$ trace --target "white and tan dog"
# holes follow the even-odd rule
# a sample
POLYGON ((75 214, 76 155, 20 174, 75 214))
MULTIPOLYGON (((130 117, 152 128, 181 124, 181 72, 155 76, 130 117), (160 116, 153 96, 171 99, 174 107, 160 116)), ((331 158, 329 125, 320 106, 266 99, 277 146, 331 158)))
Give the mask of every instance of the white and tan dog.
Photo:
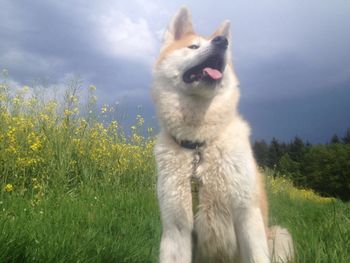
POLYGON ((293 257, 292 239, 287 230, 277 226, 267 229, 267 204, 265 190, 253 156, 249 139, 250 132, 248 124, 241 118, 237 111, 237 106, 239 95, 238 82, 231 63, 229 21, 224 22, 212 36, 207 38, 196 35, 193 31, 190 14, 186 8, 181 8, 168 26, 160 56, 154 68, 154 79, 152 93, 160 122, 161 129, 155 148, 158 173, 158 195, 163 229, 160 247, 160 263, 250 262, 260 263, 277 262, 286 262, 293 257), (191 180, 199 184, 199 202, 195 216, 192 205, 191 180))

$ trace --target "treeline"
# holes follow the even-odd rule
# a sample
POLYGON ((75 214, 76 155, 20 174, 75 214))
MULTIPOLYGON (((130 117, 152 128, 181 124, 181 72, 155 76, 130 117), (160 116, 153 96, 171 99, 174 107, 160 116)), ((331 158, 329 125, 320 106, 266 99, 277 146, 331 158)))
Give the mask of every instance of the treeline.
POLYGON ((345 201, 350 201, 350 129, 348 129, 343 137, 339 137, 338 135, 334 135, 327 144, 322 144, 313 145, 308 142, 304 142, 301 138, 296 137, 288 143, 280 142, 274 137, 268 145, 264 140, 256 140, 253 146, 255 156, 259 165, 264 167, 268 167, 276 171, 276 175, 281 174, 290 178, 296 186, 314 189, 315 191, 324 196, 331 196, 339 198, 345 201))

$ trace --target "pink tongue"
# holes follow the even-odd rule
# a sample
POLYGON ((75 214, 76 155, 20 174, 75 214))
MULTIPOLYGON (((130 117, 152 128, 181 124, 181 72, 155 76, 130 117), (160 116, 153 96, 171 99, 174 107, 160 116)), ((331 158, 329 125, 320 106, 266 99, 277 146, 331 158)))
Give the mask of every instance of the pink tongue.
POLYGON ((217 80, 222 78, 222 73, 218 70, 211 68, 207 67, 203 69, 203 73, 209 75, 212 79, 217 80))

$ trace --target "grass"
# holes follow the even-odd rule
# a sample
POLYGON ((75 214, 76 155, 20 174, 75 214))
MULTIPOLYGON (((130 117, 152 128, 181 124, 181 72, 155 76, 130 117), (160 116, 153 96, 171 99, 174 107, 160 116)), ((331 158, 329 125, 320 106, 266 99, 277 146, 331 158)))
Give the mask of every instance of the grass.
POLYGON ((350 256, 350 204, 331 198, 325 198, 318 196, 310 190, 302 190, 294 188, 291 182, 285 179, 281 178, 272 179, 272 175, 267 172, 269 174, 268 181, 268 189, 270 204, 270 220, 271 224, 279 224, 288 228, 293 236, 296 252, 296 257, 295 262, 303 262, 324 263, 333 262, 342 263, 349 262, 350 256))
POLYGON ((97 182, 78 187, 74 195, 58 192, 49 194, 38 204, 33 206, 30 201, 14 194, 2 194, 1 198, 2 202, 0 217, 0 262, 154 262, 157 256, 157 245, 160 233, 156 202, 154 192, 149 189, 121 188, 115 185, 109 185, 97 182))
MULTIPOLYGON (((24 87, 15 90, 4 81, 0 87, 0 262, 128 262, 132 263, 157 262, 159 242, 161 230, 155 191, 155 168, 152 150, 154 142, 151 136, 141 136, 141 129, 145 130, 143 118, 138 115, 128 134, 122 130, 118 122, 106 122, 106 113, 113 110, 105 104, 99 111, 95 103, 94 86, 87 89, 87 105, 81 105, 77 84, 70 85, 65 94, 64 99, 48 98, 42 99, 31 89, 24 87), (85 108, 85 114, 78 113, 85 108)), ((269 175, 267 184, 270 202, 270 221, 287 227, 291 230, 296 246, 296 262, 348 262, 350 257, 350 205, 331 198, 323 198, 308 190, 295 189, 288 180, 281 178, 273 179, 272 171, 264 171, 269 175)))

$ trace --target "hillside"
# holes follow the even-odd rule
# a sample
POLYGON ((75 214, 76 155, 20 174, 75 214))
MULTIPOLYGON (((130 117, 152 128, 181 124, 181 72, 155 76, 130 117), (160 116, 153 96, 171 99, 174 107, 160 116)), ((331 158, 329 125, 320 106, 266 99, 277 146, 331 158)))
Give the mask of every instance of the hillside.
MULTIPOLYGON (((125 132, 116 121, 106 122, 106 114, 115 110, 106 105, 100 109, 96 109, 95 87, 91 86, 87 90, 87 104, 80 102, 77 87, 73 85, 65 91, 63 99, 42 97, 26 86, 14 92, 7 83, 3 82, 0 87, 0 262, 157 262, 160 233, 160 223, 155 191, 155 166, 152 151, 154 142, 151 128, 146 128, 142 116, 138 115, 129 132, 125 132), (148 132, 149 136, 141 136, 141 130, 148 132)), ((291 182, 282 176, 275 178, 270 169, 265 171, 270 202, 270 221, 288 227, 294 237, 297 254, 295 262, 347 262, 350 257, 350 205, 332 198, 323 198, 311 191, 294 188, 291 182)))

